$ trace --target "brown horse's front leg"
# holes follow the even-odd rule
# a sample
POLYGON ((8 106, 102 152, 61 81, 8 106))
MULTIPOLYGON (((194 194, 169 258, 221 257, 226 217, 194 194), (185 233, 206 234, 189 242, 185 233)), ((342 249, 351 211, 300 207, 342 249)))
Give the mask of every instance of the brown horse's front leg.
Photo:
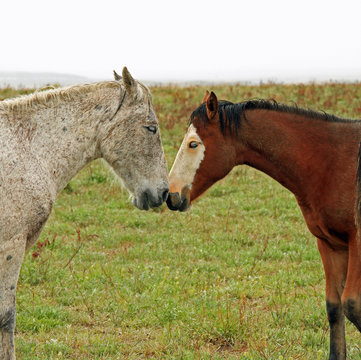
POLYGON ((326 300, 326 304, 327 312, 330 328, 330 351, 329 360, 345 360, 346 358, 345 328, 345 318, 342 307, 341 303, 336 304, 326 300))
POLYGON ((348 256, 347 250, 336 250, 331 248, 328 243, 318 238, 318 248, 320 252, 325 272, 326 280, 326 296, 327 312, 330 328, 330 353, 329 360, 346 360, 345 329, 343 306, 341 302, 341 298, 343 291, 343 285, 345 281, 347 272, 348 256))
POLYGON ((349 240, 349 256, 347 276, 345 287, 342 297, 342 301, 345 314, 350 321, 355 325, 361 333, 361 263, 360 254, 357 243, 357 239, 354 238, 349 240))

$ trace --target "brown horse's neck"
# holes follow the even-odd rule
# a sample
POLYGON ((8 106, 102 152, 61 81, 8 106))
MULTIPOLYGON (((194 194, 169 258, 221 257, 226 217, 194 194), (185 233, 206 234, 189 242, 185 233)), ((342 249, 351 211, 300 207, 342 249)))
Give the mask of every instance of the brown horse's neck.
POLYGON ((341 169, 345 166, 355 164, 359 141, 360 123, 325 121, 291 113, 267 110, 248 110, 246 116, 248 121, 242 124, 241 135, 242 140, 237 142, 237 164, 247 164, 269 175, 291 191, 300 199, 304 198, 311 188, 315 191, 329 180, 325 177, 333 176, 332 168, 341 169))

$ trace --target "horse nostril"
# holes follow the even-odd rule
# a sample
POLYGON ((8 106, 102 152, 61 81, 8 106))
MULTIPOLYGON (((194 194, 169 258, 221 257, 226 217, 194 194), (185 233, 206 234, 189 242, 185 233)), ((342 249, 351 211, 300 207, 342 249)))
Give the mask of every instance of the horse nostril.
POLYGON ((179 209, 179 208, 181 204, 181 199, 178 192, 174 193, 170 192, 168 195, 167 201, 167 205, 169 209, 174 211, 179 209))
POLYGON ((166 201, 168 197, 169 189, 165 190, 164 190, 162 194, 162 199, 164 203, 166 201))

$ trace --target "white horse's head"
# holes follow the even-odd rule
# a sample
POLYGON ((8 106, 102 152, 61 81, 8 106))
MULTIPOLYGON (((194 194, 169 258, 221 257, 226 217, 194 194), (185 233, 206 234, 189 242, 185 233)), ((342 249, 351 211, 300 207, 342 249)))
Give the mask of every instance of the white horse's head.
POLYGON ((169 187, 166 162, 162 146, 158 121, 153 108, 151 95, 149 89, 138 81, 134 80, 126 68, 124 68, 121 77, 114 72, 115 80, 122 84, 121 91, 119 95, 119 104, 114 116, 107 123, 102 125, 102 137, 100 143, 101 155, 113 168, 133 197, 133 204, 143 210, 159 206, 167 199, 169 187))

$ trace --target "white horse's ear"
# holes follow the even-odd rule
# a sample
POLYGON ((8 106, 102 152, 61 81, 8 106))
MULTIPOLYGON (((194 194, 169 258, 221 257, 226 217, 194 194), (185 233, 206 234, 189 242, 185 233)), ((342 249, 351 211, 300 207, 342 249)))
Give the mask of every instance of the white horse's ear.
POLYGON ((119 81, 123 78, 114 70, 113 70, 114 78, 116 81, 119 81))
POLYGON ((128 90, 131 91, 135 88, 136 84, 135 80, 133 78, 129 72, 127 68, 128 67, 124 67, 122 73, 122 79, 123 83, 128 90))

